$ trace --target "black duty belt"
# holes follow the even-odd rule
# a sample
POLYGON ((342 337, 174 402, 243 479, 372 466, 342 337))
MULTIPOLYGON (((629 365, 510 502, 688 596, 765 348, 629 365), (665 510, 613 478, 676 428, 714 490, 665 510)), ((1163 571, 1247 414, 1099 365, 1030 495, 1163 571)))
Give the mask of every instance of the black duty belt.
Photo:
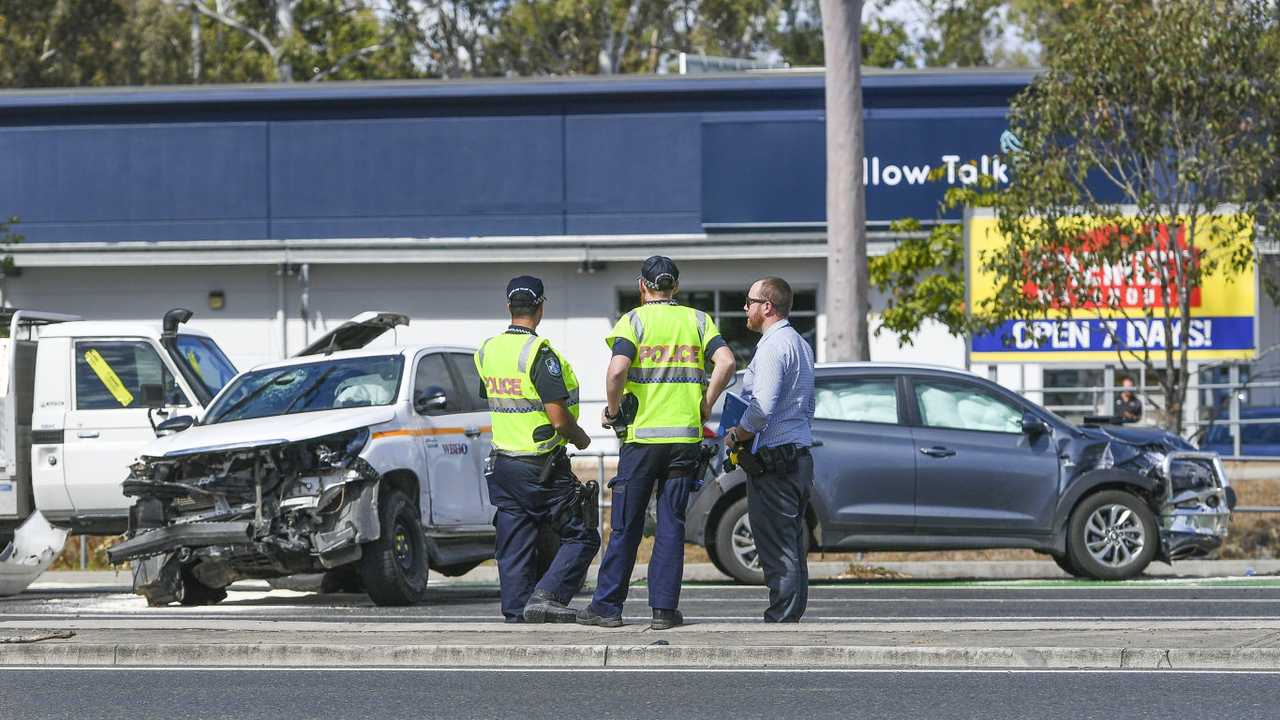
POLYGON ((498 452, 497 457, 507 460, 516 461, 535 466, 541 468, 545 466, 550 453, 545 453, 541 455, 527 456, 510 455, 498 452))

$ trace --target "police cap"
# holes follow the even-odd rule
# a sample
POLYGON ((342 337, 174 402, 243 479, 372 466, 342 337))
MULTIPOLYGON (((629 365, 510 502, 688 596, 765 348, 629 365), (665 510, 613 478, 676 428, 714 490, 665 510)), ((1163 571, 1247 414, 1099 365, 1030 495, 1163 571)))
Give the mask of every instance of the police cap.
POLYGON ((650 289, 659 290, 668 290, 674 288, 678 281, 679 271, 676 264, 667 256, 654 255, 645 260, 642 266, 640 277, 650 289))
POLYGON ((526 275, 512 278, 507 285, 506 294, 508 303, 523 305, 540 305, 545 299, 543 282, 538 278, 526 275))

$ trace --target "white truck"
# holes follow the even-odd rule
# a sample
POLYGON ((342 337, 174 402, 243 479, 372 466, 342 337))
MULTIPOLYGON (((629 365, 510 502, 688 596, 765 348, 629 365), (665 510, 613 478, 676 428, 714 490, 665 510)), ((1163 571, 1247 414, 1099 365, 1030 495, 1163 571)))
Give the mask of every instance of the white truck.
POLYGON ((132 461, 155 436, 154 424, 177 414, 199 414, 237 371, 208 333, 184 325, 193 313, 177 308, 167 313, 159 324, 83 320, 77 316, 28 310, 7 311, 8 338, 0 339, 0 595, 21 592, 47 567, 61 548, 68 531, 89 534, 116 534, 126 531, 131 500, 122 493, 122 485, 132 461))
POLYGON ((322 573, 334 589, 366 591, 377 605, 414 605, 425 598, 428 571, 457 576, 494 555, 493 509, 482 471, 493 437, 471 348, 437 344, 363 348, 369 341, 409 319, 394 313, 366 313, 341 326, 293 358, 257 367, 236 377, 199 418, 177 415, 158 425, 163 437, 142 448, 123 485, 124 494, 137 498, 129 521, 129 539, 107 550, 112 562, 133 562, 135 590, 152 605, 217 603, 226 597, 226 586, 242 578, 275 579, 297 574, 322 573))

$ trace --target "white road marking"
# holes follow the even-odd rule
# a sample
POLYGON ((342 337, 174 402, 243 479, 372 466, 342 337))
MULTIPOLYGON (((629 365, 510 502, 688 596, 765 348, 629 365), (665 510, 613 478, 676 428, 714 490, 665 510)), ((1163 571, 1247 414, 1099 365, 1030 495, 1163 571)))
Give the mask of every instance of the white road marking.
POLYGON ((45 666, 0 666, 0 673, 11 672, 83 671, 90 672, 162 672, 166 673, 263 672, 298 673, 304 672, 395 673, 597 673, 742 674, 1029 674, 1046 675, 1077 674, 1196 675, 1280 675, 1280 670, 1196 670, 1100 669, 964 668, 807 668, 795 669, 737 668, 610 668, 604 667, 582 668, 510 667, 380 667, 358 666, 336 667, 204 666, 194 667, 140 666, 45 666))

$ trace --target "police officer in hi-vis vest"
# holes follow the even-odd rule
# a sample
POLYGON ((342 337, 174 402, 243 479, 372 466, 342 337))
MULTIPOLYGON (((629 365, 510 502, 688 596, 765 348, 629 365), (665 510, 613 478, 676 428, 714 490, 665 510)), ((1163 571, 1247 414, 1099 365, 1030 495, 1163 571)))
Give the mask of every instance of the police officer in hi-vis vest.
POLYGON ((543 317, 545 298, 543 284, 538 278, 523 276, 510 280, 506 295, 512 322, 506 332, 486 340, 475 354, 475 363, 484 383, 481 391, 490 409, 494 451, 486 472, 491 502, 495 505, 496 551, 501 591, 501 610, 507 622, 574 622, 575 612, 566 605, 582 587, 589 564, 600 546, 599 532, 588 528, 578 510, 578 485, 562 447, 568 442, 583 450, 591 441, 576 420, 579 412, 578 381, 568 362, 534 331, 543 317), (536 548, 540 528, 551 528, 560 538, 560 547, 545 574, 538 578, 536 548))
POLYGON ((673 298, 678 289, 679 270, 669 257, 648 257, 638 278, 642 306, 624 314, 605 341, 613 353, 606 379, 607 403, 603 420, 605 426, 626 426, 616 479, 612 481, 611 533, 591 604, 577 613, 580 624, 614 627, 622 625, 622 613, 651 494, 657 492, 657 525, 653 551, 648 567, 648 585, 653 629, 666 629, 683 623, 678 607, 683 567, 686 506, 699 464, 702 427, 715 401, 727 386, 735 368, 735 357, 708 314, 678 304, 673 298), (708 383, 704 378, 707 358, 715 363, 708 383))

